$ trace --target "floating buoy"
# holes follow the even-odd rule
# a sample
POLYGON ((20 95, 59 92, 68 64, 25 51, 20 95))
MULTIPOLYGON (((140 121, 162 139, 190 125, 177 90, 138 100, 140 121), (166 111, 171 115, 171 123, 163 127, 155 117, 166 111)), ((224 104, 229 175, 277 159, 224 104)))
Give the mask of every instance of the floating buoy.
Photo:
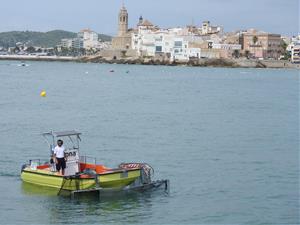
POLYGON ((42 91, 40 94, 41 97, 46 97, 46 91, 42 91))

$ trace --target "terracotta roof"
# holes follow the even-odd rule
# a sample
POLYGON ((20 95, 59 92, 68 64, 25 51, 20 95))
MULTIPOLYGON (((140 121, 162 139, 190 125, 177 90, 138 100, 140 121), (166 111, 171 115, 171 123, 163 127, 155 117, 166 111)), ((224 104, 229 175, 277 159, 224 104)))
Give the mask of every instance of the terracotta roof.
POLYGON ((140 24, 138 25, 142 26, 154 26, 150 21, 146 20, 145 20, 140 24))
POLYGON ((88 28, 87 29, 83 29, 79 32, 92 32, 92 30, 88 28))
POLYGON ((269 34, 267 32, 258 30, 251 28, 252 29, 248 29, 246 32, 246 34, 247 34, 256 35, 254 34, 260 35, 269 34))

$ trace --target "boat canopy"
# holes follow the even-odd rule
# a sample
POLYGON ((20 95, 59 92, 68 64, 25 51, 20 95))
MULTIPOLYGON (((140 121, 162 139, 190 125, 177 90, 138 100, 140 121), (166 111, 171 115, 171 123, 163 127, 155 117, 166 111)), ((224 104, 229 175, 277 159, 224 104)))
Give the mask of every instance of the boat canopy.
POLYGON ((55 146, 58 139, 62 139, 64 142, 65 147, 68 149, 74 149, 79 150, 79 141, 81 141, 80 134, 81 136, 81 133, 74 130, 69 130, 71 131, 52 131, 44 133, 42 135, 49 146, 51 154, 52 154, 54 147, 55 146))
POLYGON ((79 141, 80 142, 81 141, 80 137, 81 133, 74 130, 69 130, 71 131, 52 131, 41 134, 49 146, 50 156, 51 157, 53 157, 54 151, 54 146, 56 145, 57 141, 61 139, 64 143, 65 149, 64 154, 65 152, 66 164, 65 175, 74 175, 79 172, 80 166, 79 141))
POLYGON ((71 136, 75 136, 80 137, 78 136, 82 134, 81 133, 74 130, 70 130, 72 131, 53 131, 41 134, 44 136, 49 135, 56 137, 62 137, 71 136))

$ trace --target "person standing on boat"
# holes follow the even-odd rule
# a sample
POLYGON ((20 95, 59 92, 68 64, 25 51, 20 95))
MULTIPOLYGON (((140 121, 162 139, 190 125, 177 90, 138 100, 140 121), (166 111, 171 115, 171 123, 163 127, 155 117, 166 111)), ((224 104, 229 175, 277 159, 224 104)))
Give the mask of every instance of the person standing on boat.
POLYGON ((54 157, 56 164, 56 168, 60 175, 64 175, 65 168, 66 168, 65 152, 65 147, 63 146, 63 142, 62 140, 58 140, 57 142, 57 146, 54 149, 54 157))

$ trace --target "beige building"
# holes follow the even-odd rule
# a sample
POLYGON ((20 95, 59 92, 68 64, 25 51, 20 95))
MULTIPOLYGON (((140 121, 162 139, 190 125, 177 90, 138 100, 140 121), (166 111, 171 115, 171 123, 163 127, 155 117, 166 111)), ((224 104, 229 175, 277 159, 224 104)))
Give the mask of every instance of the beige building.
POLYGON ((112 48, 117 50, 121 50, 130 49, 131 47, 131 33, 128 29, 128 13, 124 5, 121 7, 118 17, 118 35, 112 39, 112 48))
POLYGON ((224 43, 227 44, 240 44, 240 32, 233 32, 229 33, 226 33, 223 38, 224 39, 224 43))
POLYGON ((222 27, 218 26, 212 26, 210 23, 210 21, 205 21, 202 23, 202 27, 200 29, 201 32, 199 32, 203 35, 214 34, 222 33, 223 30, 222 27))
POLYGON ((255 30, 251 29, 241 35, 240 42, 242 46, 242 48, 244 52, 248 51, 252 57, 257 58, 262 58, 266 59, 270 58, 275 59, 279 59, 282 50, 281 45, 281 35, 277 34, 271 34, 264 32, 259 32, 255 30))
POLYGON ((291 53, 291 59, 292 63, 295 63, 300 64, 300 44, 296 44, 292 46, 291 53))

